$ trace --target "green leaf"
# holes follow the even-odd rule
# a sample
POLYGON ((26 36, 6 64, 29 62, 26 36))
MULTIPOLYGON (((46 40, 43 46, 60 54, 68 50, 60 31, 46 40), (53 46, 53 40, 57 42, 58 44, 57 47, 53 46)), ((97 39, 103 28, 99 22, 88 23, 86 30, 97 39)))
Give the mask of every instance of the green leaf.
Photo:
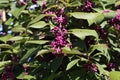
POLYGON ((7 41, 15 41, 22 40, 24 38, 20 36, 16 36, 11 38, 7 41))
POLYGON ((68 70, 72 68, 73 66, 77 64, 80 59, 76 59, 74 60, 69 63, 68 64, 66 70, 68 70))
POLYGON ((103 9, 98 8, 94 8, 92 9, 99 13, 103 13, 103 9))
POLYGON ((20 27, 16 27, 12 28, 12 31, 15 32, 21 32, 26 31, 26 28, 20 27))
POLYGON ((92 13, 78 12, 74 12, 69 14, 78 19, 84 19, 88 21, 89 26, 93 24, 94 23, 99 23, 104 19, 104 15, 101 13, 92 13))
POLYGON ((115 4, 116 0, 101 0, 103 1, 99 0, 99 2, 101 2, 104 7, 109 6, 107 5, 115 4))
POLYGON ((29 40, 31 41, 26 41, 25 44, 44 44, 50 41, 46 40, 29 40))
POLYGON ((10 54, 14 53, 10 50, 5 50, 7 51, 2 51, 1 54, 10 54))
POLYGON ((70 3, 69 7, 74 7, 81 6, 83 4, 79 2, 81 1, 76 0, 76 1, 70 3))
POLYGON ((28 58, 35 54, 36 54, 39 49, 39 47, 37 48, 32 48, 27 51, 27 52, 20 60, 21 63, 26 62, 28 58))
POLYGON ((1 75, 4 70, 4 67, 3 67, 1 68, 0 69, 0 73, 1 75))
POLYGON ((92 52, 93 51, 96 49, 99 51, 107 53, 108 47, 106 44, 98 44, 94 45, 91 45, 92 52))
POLYGON ((48 25, 47 23, 43 21, 39 21, 39 22, 33 24, 29 26, 29 28, 33 28, 38 29, 42 28, 48 25))
POLYGON ((9 7, 11 5, 6 3, 1 3, 0 6, 1 9, 7 7, 9 7))
POLYGON ((43 49, 39 51, 38 52, 36 56, 42 55, 48 53, 52 51, 45 49, 43 49))
POLYGON ((35 80, 36 79, 35 76, 29 75, 25 75, 25 73, 21 73, 21 74, 17 76, 17 79, 23 79, 32 80, 30 79, 34 80, 33 79, 35 80))
POLYGON ((59 68, 62 63, 63 59, 63 57, 58 57, 60 58, 54 58, 56 59, 52 60, 51 65, 51 70, 54 72, 56 72, 58 68, 59 68))
POLYGON ((40 14, 40 15, 34 18, 29 24, 30 25, 37 22, 43 18, 47 16, 55 16, 51 14, 40 14))
POLYGON ((99 72, 100 75, 104 74, 105 75, 109 75, 109 72, 106 70, 105 69, 106 66, 102 65, 98 63, 95 65, 97 65, 99 72))
POLYGON ((9 12, 12 13, 14 17, 18 19, 18 18, 21 13, 25 8, 26 6, 19 7, 19 8, 15 6, 17 5, 13 4, 15 3, 11 4, 11 9, 13 9, 9 12))
POLYGON ((111 71, 110 74, 110 80, 120 80, 120 71, 111 71))
POLYGON ((114 50, 118 52, 120 52, 120 48, 117 48, 113 47, 113 51, 114 50))
POLYGON ((13 49, 13 47, 11 45, 7 44, 0 44, 0 48, 8 48, 13 49))
POLYGON ((108 46, 105 44, 98 44, 94 45, 91 45, 89 52, 90 51, 88 54, 90 55, 96 50, 101 51, 93 55, 94 56, 98 55, 102 55, 106 57, 108 60, 109 61, 110 60, 110 56, 108 52, 108 46))
POLYGON ((29 24, 33 24, 33 23, 37 22, 46 16, 45 14, 42 14, 38 16, 29 23, 29 24))
POLYGON ((0 4, 3 3, 9 3, 9 0, 0 0, 0 4))
POLYGON ((69 47, 66 47, 62 48, 62 53, 67 54, 81 54, 79 50, 75 49, 72 49, 72 51, 69 47))
POLYGON ((116 7, 120 5, 120 1, 117 1, 115 4, 116 7))
POLYGON ((5 42, 9 40, 12 36, 9 34, 8 35, 0 37, 0 41, 5 42))
POLYGON ((70 29, 70 32, 74 35, 82 40, 84 40, 86 36, 94 36, 98 41, 98 35, 96 31, 95 30, 83 29, 70 29))
POLYGON ((0 61, 0 68, 4 67, 10 64, 12 62, 9 60, 7 61, 0 61))
POLYGON ((5 23, 5 25, 10 25, 11 23, 11 21, 12 23, 14 19, 13 18, 9 18, 5 23))
POLYGON ((116 35, 114 34, 110 34, 109 32, 108 39, 109 41, 112 46, 117 47, 118 45, 116 39, 116 35))
POLYGON ((113 12, 103 13, 103 14, 106 19, 110 19, 115 17, 117 14, 117 12, 115 11, 111 11, 113 12))

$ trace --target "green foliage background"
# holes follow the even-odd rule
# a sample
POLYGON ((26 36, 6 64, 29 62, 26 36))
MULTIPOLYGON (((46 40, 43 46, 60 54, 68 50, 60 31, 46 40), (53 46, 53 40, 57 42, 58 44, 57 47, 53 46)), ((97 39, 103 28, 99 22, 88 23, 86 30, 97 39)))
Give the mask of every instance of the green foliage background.
POLYGON ((116 6, 120 5, 120 1, 118 0, 93 0, 91 1, 95 3, 95 7, 93 8, 93 12, 87 12, 81 11, 81 6, 84 5, 84 0, 59 0, 58 4, 55 3, 56 0, 46 0, 48 3, 46 10, 56 10, 65 7, 65 15, 67 16, 68 20, 67 24, 65 27, 68 31, 67 36, 68 34, 68 41, 72 44, 72 48, 66 47, 63 48, 61 52, 65 54, 65 56, 61 56, 57 57, 51 53, 53 52, 53 51, 50 44, 54 37, 51 31, 55 26, 54 20, 50 19, 49 21, 45 21, 46 17, 50 17, 54 18, 55 14, 43 14, 42 12, 42 8, 43 0, 39 0, 37 1, 40 6, 38 9, 33 10, 29 10, 29 7, 34 4, 30 1, 28 1, 27 5, 22 5, 16 6, 16 3, 12 0, 0 0, 0 8, 1 10, 5 10, 6 14, 6 19, 8 19, 4 22, 1 21, 1 24, 3 24, 4 30, 6 33, 8 30, 12 30, 11 34, 0 35, 0 72, 1 76, 7 66, 14 66, 12 70, 12 71, 17 79, 30 80, 110 80, 119 80, 120 78, 120 60, 118 55, 120 55, 120 32, 119 30, 115 30, 112 26, 107 23, 107 21, 113 18, 117 15, 117 11, 116 6), (93 25, 98 25, 107 32, 108 32, 108 35, 106 39, 101 38, 100 35, 105 35, 96 31, 92 26, 95 26, 93 25), (95 64, 97 67, 97 72, 93 72, 92 70, 88 70, 84 65, 85 64, 95 64), (108 63, 114 63, 115 65, 115 69, 109 70, 106 69, 108 63), (28 75, 24 75, 24 66, 25 64, 28 68, 28 75), (88 45, 87 42, 91 37, 94 43, 88 45), (103 12, 106 10, 111 10, 111 12, 105 13, 103 12), (7 15, 8 13, 12 13, 12 17, 11 17, 7 15), (13 61, 13 58, 17 58, 17 61, 13 61), (13 25, 9 25, 12 23, 13 21, 13 25))

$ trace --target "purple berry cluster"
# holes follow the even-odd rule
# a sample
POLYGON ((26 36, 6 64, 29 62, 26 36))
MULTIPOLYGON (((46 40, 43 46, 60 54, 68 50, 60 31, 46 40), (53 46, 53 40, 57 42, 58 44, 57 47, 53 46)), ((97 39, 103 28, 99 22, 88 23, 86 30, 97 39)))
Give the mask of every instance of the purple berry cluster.
POLYGON ((57 26, 52 29, 51 32, 54 34, 55 38, 51 43, 52 48, 53 50, 53 54, 61 54, 62 52, 62 48, 66 46, 69 46, 69 42, 67 40, 67 35, 66 37, 67 31, 64 27, 64 26, 67 22, 67 20, 65 16, 64 15, 64 8, 60 9, 58 12, 60 13, 56 13, 56 16, 54 18, 54 22, 57 23, 57 26))
POLYGON ((115 63, 109 63, 108 65, 107 63, 107 68, 105 68, 109 71, 115 70, 116 66, 115 63))
POLYGON ((108 21, 109 24, 114 27, 115 30, 120 30, 120 10, 117 10, 117 14, 118 13, 115 17, 108 21))
POLYGON ((5 72, 3 72, 1 78, 2 80, 6 80, 10 79, 11 80, 17 80, 15 77, 14 73, 12 71, 12 66, 8 66, 5 68, 5 72))
POLYGON ((97 72, 98 70, 98 66, 97 68, 96 64, 92 63, 93 64, 88 63, 90 64, 86 64, 82 65, 86 68, 87 68, 88 72, 89 71, 97 72))
POLYGON ((93 27, 95 28, 94 29, 98 32, 99 36, 101 39, 105 39, 106 41, 108 34, 109 33, 98 25, 97 25, 93 27))
POLYGON ((2 78, 0 79, 4 80, 8 80, 8 79, 12 80, 16 80, 16 79, 13 73, 11 72, 5 72, 2 74, 2 78))
POLYGON ((87 12, 92 12, 92 9, 94 5, 91 0, 85 0, 85 3, 82 8, 82 11, 87 12))

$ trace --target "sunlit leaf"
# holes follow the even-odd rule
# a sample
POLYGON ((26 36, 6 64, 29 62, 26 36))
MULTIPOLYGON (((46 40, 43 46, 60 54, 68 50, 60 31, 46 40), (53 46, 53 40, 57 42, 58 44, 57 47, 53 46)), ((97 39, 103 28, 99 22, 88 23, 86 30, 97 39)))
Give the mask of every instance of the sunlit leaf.
POLYGON ((12 36, 8 34, 9 35, 7 35, 0 37, 0 41, 5 42, 9 40, 12 36))
POLYGON ((71 29, 69 30, 70 32, 71 33, 82 40, 86 39, 85 38, 85 37, 90 36, 94 36, 98 41, 98 35, 96 31, 95 30, 83 29, 71 29))
POLYGON ((29 28, 33 28, 38 29, 43 28, 48 25, 47 23, 43 21, 39 21, 39 22, 33 24, 29 26, 29 28))
POLYGON ((100 13, 92 13, 78 12, 74 12, 69 14, 78 19, 83 19, 87 20, 89 25, 92 25, 94 23, 99 23, 104 19, 104 15, 100 13))
POLYGON ((13 49, 13 47, 11 45, 7 44, 0 44, 0 48, 8 48, 13 49))
POLYGON ((44 49, 43 49, 39 51, 38 52, 36 56, 42 55, 50 52, 50 50, 44 49))
POLYGON ((20 36, 16 36, 11 38, 7 41, 15 41, 22 40, 24 38, 20 36))
POLYGON ((103 14, 106 19, 110 19, 115 17, 117 14, 117 12, 115 11, 111 11, 107 13, 105 13, 103 14))
POLYGON ((109 61, 110 60, 110 56, 108 52, 108 46, 105 44, 97 44, 95 45, 91 45, 89 55, 90 55, 96 50, 101 51, 93 55, 94 56, 98 55, 102 55, 106 57, 108 60, 109 61))
POLYGON ((44 44, 50 41, 46 40, 29 40, 31 41, 26 41, 25 44, 44 44))
POLYGON ((12 5, 11 8, 12 9, 11 12, 12 13, 14 17, 18 19, 18 18, 21 13, 25 8, 25 6, 19 7, 19 8, 14 5, 15 4, 10 4, 12 5))
POLYGON ((17 76, 17 79, 28 79, 26 80, 36 79, 35 76, 29 75, 25 75, 25 73, 21 73, 21 74, 17 76))
POLYGON ((15 32, 21 32, 26 31, 26 28, 20 27, 19 27, 12 28, 12 31, 15 32))
POLYGON ((4 67, 10 64, 12 62, 9 60, 7 61, 0 61, 0 68, 3 67, 4 67))
POLYGON ((120 71, 111 71, 110 74, 110 80, 119 80, 120 78, 120 71))
POLYGON ((66 47, 62 48, 62 53, 67 54, 80 54, 82 53, 78 50, 74 49, 71 50, 69 47, 66 47))
POLYGON ((68 70, 72 68, 73 66, 77 64, 80 59, 76 59, 74 60, 69 63, 68 64, 66 70, 68 70))

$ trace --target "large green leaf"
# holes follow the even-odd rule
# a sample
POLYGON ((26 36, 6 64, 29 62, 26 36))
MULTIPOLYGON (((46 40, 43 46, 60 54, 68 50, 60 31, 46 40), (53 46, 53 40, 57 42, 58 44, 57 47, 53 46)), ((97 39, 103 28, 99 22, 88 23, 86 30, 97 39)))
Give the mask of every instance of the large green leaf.
POLYGON ((113 11, 111 11, 107 13, 103 13, 104 17, 107 19, 109 19, 114 18, 117 14, 117 12, 113 11))
POLYGON ((26 41, 25 44, 44 44, 50 41, 46 40, 29 40, 31 41, 26 41))
POLYGON ((108 46, 105 44, 98 44, 94 45, 91 45, 89 52, 90 51, 88 54, 90 55, 96 50, 101 51, 97 53, 92 56, 102 55, 105 56, 108 60, 109 61, 110 60, 110 56, 108 50, 108 46))
POLYGON ((67 66, 66 70, 68 70, 72 68, 73 66, 77 64, 80 59, 76 59, 72 61, 67 65, 67 66))
POLYGON ((26 31, 26 28, 22 27, 16 27, 12 28, 12 31, 15 32, 21 32, 26 31))
POLYGON ((86 36, 94 36, 98 41, 98 35, 96 31, 95 30, 83 29, 70 29, 69 31, 74 35, 82 40, 84 40, 86 36))
POLYGON ((9 40, 12 36, 9 34, 8 35, 0 37, 0 41, 5 42, 9 40))
POLYGON ((21 63, 26 62, 28 58, 35 54, 36 54, 39 49, 39 47, 35 48, 32 48, 27 51, 27 52, 20 60, 21 63))
POLYGON ((62 53, 67 54, 80 54, 80 51, 75 49, 72 49, 72 51, 69 47, 66 47, 62 48, 62 53))
POLYGON ((11 9, 13 10, 9 11, 13 14, 14 17, 18 19, 18 18, 21 13, 25 8, 27 6, 18 7, 17 8, 15 4, 11 4, 11 9))
POLYGON ((0 48, 7 48, 12 49, 14 48, 10 45, 8 44, 0 44, 0 48))
POLYGON ((104 15, 101 13, 92 13, 78 12, 74 12, 69 14, 78 19, 83 19, 87 20, 89 25, 92 25, 94 23, 99 23, 104 19, 104 15))
POLYGON ((101 75, 104 74, 105 75, 109 75, 109 72, 106 70, 105 69, 106 66, 102 65, 98 63, 96 64, 99 71, 100 76, 101 75))
POLYGON ((29 28, 33 28, 38 29, 42 28, 48 25, 47 23, 43 21, 39 21, 39 22, 33 24, 29 26, 29 28))
POLYGON ((7 61, 0 61, 0 68, 3 67, 4 67, 11 63, 11 61, 9 60, 7 61))
POLYGON ((21 36, 16 36, 11 38, 7 41, 13 41, 22 40, 24 38, 21 36))
POLYGON ((111 71, 110 74, 110 80, 120 80, 120 71, 111 71))

